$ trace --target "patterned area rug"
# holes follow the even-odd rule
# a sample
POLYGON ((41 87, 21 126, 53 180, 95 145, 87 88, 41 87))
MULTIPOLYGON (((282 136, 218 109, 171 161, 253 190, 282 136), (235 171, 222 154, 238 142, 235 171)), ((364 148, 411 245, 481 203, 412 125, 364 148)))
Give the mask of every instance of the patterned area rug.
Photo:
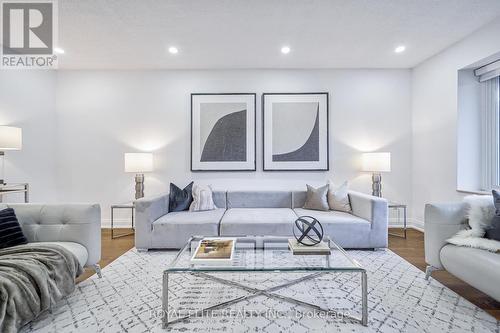
MULTIPOLYGON (((425 281, 424 273, 391 251, 349 251, 350 255, 361 263, 368 270, 369 302, 369 327, 364 327, 343 315, 360 316, 361 308, 360 274, 338 273, 329 273, 282 290, 276 293, 332 309, 337 309, 334 313, 325 316, 302 306, 263 296, 258 296, 205 315, 178 322, 163 330, 161 324, 162 271, 176 255, 174 251, 162 251, 139 253, 134 248, 103 269, 103 278, 92 277, 78 285, 76 291, 69 297, 59 303, 52 313, 47 313, 25 328, 21 332, 235 332, 500 332, 500 323, 485 312, 433 279, 425 281)), ((203 278, 182 274, 175 274, 170 281, 169 311, 171 318, 238 297, 249 295, 248 291, 226 286, 203 278)), ((279 285, 298 278, 305 274, 279 274, 275 273, 231 274, 217 274, 216 276, 261 289, 279 285)))

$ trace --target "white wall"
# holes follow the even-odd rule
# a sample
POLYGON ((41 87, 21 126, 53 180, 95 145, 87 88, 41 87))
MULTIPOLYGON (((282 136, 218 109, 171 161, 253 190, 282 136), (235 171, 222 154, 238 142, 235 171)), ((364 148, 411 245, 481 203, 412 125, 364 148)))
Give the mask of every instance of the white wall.
MULTIPOLYGON (((23 128, 23 149, 19 151, 7 151, 5 158, 5 178, 8 183, 29 182, 31 186, 31 199, 35 201, 55 202, 58 196, 55 192, 56 164, 56 128, 55 105, 55 93, 56 73, 48 71, 28 71, 0 70, 0 125, 9 125, 23 128)), ((13 194, 4 197, 4 201, 15 202, 23 201, 24 197, 18 194, 13 194)))
POLYGON ((457 189, 465 191, 481 191, 481 115, 480 111, 481 103, 481 85, 474 73, 474 69, 464 69, 458 71, 458 86, 457 125, 457 189))
MULTIPOLYGON (((319 185, 329 177, 338 182, 349 178, 354 189, 370 192, 370 176, 359 173, 359 152, 372 150, 391 151, 393 158, 393 172, 384 176, 384 197, 412 204, 412 216, 422 222, 425 203, 460 200, 462 196, 457 190, 457 70, 499 52, 500 19, 409 71, 405 70, 245 70, 210 71, 74 71, 45 72, 0 71, 0 123, 24 127, 24 146, 22 152, 8 152, 6 178, 13 182, 28 181, 32 185, 32 201, 90 201, 102 203, 104 219, 109 217, 109 203, 130 200, 133 195, 133 176, 123 173, 123 153, 131 151, 154 151, 157 168, 146 180, 146 194, 150 195, 166 191, 170 181, 183 185, 192 179, 222 188, 300 188, 307 182, 319 185), (194 92, 257 92, 259 99, 262 92, 295 92, 330 91, 331 170, 327 173, 306 172, 296 173, 265 173, 261 171, 261 127, 257 128, 257 155, 258 171, 250 173, 193 173, 189 171, 190 130, 189 93, 194 92)), ((257 103, 257 120, 260 124, 260 103, 257 103)))
POLYGON ((360 151, 380 150, 392 152, 393 172, 383 176, 384 196, 394 200, 411 203, 411 127, 410 70, 229 70, 217 71, 59 71, 57 81, 57 167, 58 191, 63 201, 95 201, 103 204, 103 215, 106 221, 109 215, 109 203, 131 200, 134 192, 133 175, 123 173, 123 152, 153 151, 155 155, 156 171, 146 177, 146 195, 166 192, 170 181, 184 186, 191 180, 212 184, 218 189, 275 188, 304 188, 306 182, 318 185, 330 178, 336 181, 351 180, 353 189, 371 193, 371 176, 358 172, 360 151), (308 92, 313 91, 330 91, 330 172, 262 172, 262 155, 260 94, 264 92, 308 92), (207 173, 190 173, 190 96, 191 92, 258 92, 257 115, 257 172, 207 173))
POLYGON ((461 200, 463 194, 457 193, 457 71, 465 67, 500 51, 500 18, 449 48, 414 68, 412 75, 412 103, 413 151, 412 164, 413 170, 412 189, 413 217, 423 222, 424 207, 426 203, 461 200))

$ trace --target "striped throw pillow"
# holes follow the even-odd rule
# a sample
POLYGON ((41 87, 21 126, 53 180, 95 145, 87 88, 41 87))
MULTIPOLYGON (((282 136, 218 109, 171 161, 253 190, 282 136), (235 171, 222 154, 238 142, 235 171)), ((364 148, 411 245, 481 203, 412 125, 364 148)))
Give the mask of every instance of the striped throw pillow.
POLYGON ((0 248, 6 248, 14 246, 23 244, 27 244, 28 242, 23 232, 15 214, 14 209, 8 208, 0 211, 0 248))
POLYGON ((217 208, 214 203, 212 190, 210 186, 201 186, 195 184, 192 191, 193 201, 190 206, 190 212, 213 210, 217 208))

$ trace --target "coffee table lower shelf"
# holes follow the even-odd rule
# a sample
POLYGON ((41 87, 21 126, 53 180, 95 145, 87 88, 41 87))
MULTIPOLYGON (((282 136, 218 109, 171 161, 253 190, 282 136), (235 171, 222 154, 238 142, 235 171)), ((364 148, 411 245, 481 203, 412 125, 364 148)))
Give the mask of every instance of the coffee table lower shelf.
MULTIPOLYGON (((275 292, 305 281, 311 280, 320 276, 330 273, 337 273, 339 272, 321 271, 310 274, 283 284, 266 289, 260 289, 251 287, 232 281, 209 274, 206 272, 173 272, 165 271, 163 275, 162 316, 162 326, 164 329, 173 324, 183 321, 192 317, 197 317, 225 307, 227 307, 260 296, 265 296, 308 308, 326 314, 331 314, 336 312, 332 309, 325 309, 317 305, 277 294, 275 292), (216 304, 206 308, 201 309, 193 313, 170 321, 169 318, 169 278, 171 274, 187 274, 213 281, 229 286, 241 289, 251 293, 250 295, 238 297, 231 300, 216 304)), ((362 303, 362 314, 361 318, 348 315, 342 315, 353 320, 358 321, 364 326, 368 326, 368 307, 367 284, 367 275, 366 271, 353 270, 346 273, 359 272, 361 275, 362 303)), ((286 271, 289 272, 300 272, 304 273, 304 271, 286 271)), ((227 272, 231 274, 236 272, 227 272)))

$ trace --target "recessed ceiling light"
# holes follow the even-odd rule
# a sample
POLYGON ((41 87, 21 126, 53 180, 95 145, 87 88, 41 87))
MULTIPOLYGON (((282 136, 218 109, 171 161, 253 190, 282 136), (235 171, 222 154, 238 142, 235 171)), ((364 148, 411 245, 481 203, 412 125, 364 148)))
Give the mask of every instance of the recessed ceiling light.
POLYGON ((54 47, 54 52, 58 54, 63 54, 65 53, 64 49, 56 47, 55 49, 54 47))
POLYGON ((286 54, 290 53, 291 50, 290 47, 286 46, 283 46, 281 49, 281 53, 286 54))
POLYGON ((169 53, 173 54, 177 54, 179 52, 177 48, 178 47, 171 46, 173 47, 169 47, 168 52, 169 50, 169 53))
POLYGON ((401 53, 405 51, 406 49, 407 48, 403 45, 400 45, 398 46, 394 49, 395 54, 396 53, 401 53))

